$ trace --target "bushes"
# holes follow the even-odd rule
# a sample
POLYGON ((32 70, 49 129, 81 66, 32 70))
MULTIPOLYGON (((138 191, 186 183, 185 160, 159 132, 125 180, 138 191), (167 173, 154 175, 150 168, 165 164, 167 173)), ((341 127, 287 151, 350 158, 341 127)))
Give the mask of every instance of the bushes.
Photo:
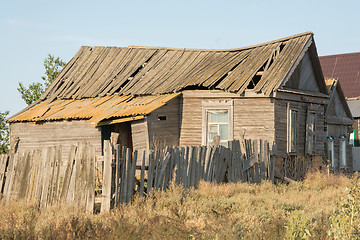
POLYGON ((199 184, 198 189, 186 189, 173 185, 165 192, 155 192, 152 196, 145 199, 137 196, 131 205, 123 205, 109 213, 93 215, 80 212, 74 208, 57 206, 39 210, 36 206, 28 205, 22 202, 11 203, 8 207, 0 203, 0 239, 103 239, 107 238, 114 239, 241 239, 334 239, 352 239, 359 234, 359 220, 360 202, 359 183, 357 178, 349 179, 343 176, 328 176, 317 173, 308 176, 305 181, 276 186, 268 182, 260 184, 232 183, 219 185, 203 182, 199 184))

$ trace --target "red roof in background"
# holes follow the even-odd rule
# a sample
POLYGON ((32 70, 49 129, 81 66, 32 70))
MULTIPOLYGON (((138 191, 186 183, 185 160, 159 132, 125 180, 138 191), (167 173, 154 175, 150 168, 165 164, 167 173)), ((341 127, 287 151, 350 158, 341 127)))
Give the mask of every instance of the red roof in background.
POLYGON ((327 78, 334 78, 339 80, 341 84, 342 89, 346 98, 360 97, 360 52, 355 53, 343 54, 323 56, 319 57, 324 77, 327 78))

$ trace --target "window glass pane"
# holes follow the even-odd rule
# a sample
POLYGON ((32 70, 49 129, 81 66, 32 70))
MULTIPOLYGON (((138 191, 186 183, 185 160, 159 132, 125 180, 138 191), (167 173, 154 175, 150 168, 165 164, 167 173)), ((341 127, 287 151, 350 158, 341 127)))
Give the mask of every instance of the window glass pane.
POLYGON ((220 139, 223 140, 228 140, 228 124, 219 124, 219 131, 220 139))
POLYGON ((217 124, 215 125, 209 125, 209 132, 218 132, 218 125, 217 124))
POLYGON ((213 111, 209 111, 208 114, 208 121, 209 123, 216 122, 228 122, 228 111, 226 110, 215 110, 213 111))
POLYGON ((214 137, 218 135, 220 135, 216 132, 214 133, 209 133, 209 143, 211 144, 213 140, 214 137))

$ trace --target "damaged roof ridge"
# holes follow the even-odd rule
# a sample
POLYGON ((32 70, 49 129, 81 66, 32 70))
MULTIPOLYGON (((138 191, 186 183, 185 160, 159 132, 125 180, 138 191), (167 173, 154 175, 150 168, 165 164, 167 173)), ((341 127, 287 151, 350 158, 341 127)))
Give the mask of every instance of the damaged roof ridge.
MULTIPOLYGON (((223 49, 206 49, 186 48, 166 47, 146 46, 137 46, 131 45, 127 47, 117 47, 120 48, 124 48, 145 49, 165 50, 174 51, 208 51, 227 52, 240 51, 248 49, 250 49, 267 45, 285 41, 307 35, 312 36, 314 35, 313 32, 309 31, 307 32, 306 32, 278 39, 258 44, 248 46, 239 48, 223 49)), ((102 46, 95 46, 98 47, 104 47, 102 46)))

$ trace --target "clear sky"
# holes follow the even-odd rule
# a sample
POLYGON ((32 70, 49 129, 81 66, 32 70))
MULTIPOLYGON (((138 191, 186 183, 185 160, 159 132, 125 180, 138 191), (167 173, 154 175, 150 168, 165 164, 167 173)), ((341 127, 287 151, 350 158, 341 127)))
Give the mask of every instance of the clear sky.
POLYGON ((95 46, 116 46, 123 47, 131 45, 214 49, 243 47, 309 31, 314 33, 319 56, 360 51, 360 0, 347 1, 319 0, 286 1, 270 0, 266 1, 250 0, 245 1, 225 0, 182 0, 174 1, 168 0, 160 1, 154 0, 120 1, 82 1, 72 0, 54 1, 44 0, 20 1, 14 0, 8 1, 0 0, 0 111, 9 110, 11 115, 26 107, 17 90, 18 82, 29 83, 41 81, 44 72, 43 61, 49 53, 68 62, 82 45, 95 46))

